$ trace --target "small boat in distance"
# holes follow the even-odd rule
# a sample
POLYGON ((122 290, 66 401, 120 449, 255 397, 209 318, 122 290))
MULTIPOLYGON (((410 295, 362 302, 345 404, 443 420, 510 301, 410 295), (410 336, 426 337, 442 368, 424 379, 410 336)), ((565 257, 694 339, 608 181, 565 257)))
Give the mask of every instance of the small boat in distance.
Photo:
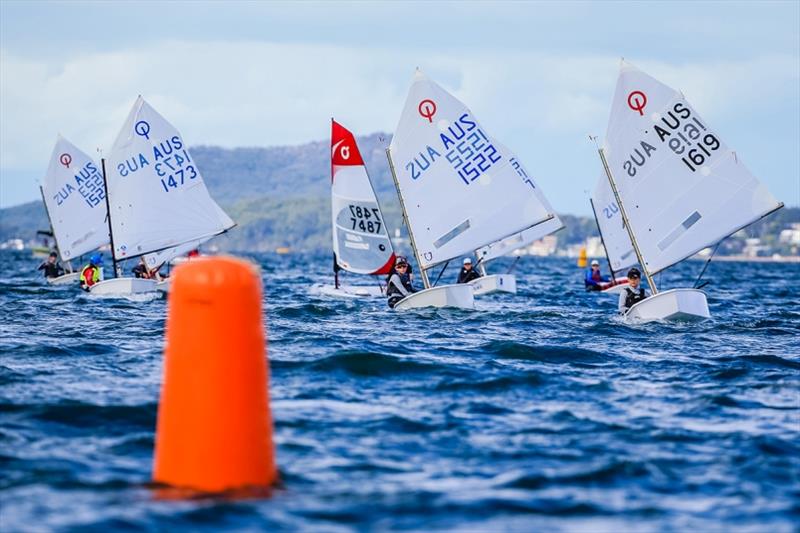
POLYGON ((617 208, 632 249, 652 292, 651 296, 631 306, 625 315, 626 320, 642 321, 663 320, 702 320, 710 317, 706 294, 697 288, 682 288, 660 291, 654 282, 653 276, 783 207, 727 146, 693 108, 681 93, 660 82, 623 60, 616 88, 604 147, 598 147, 598 153, 615 203, 603 201, 599 195, 595 206, 601 214, 598 218, 614 219, 617 208))
POLYGON ((166 290, 167 285, 156 280, 117 276, 117 262, 143 256, 148 267, 156 267, 192 250, 211 238, 232 228, 235 224, 210 196, 199 170, 179 132, 139 95, 110 152, 108 159, 101 162, 108 206, 108 232, 111 244, 114 278, 102 281, 92 286, 90 292, 95 295, 126 295, 166 290))
POLYGON ((375 296, 382 296, 384 292, 380 283, 373 285, 344 285, 340 283, 339 274, 342 270, 356 274, 376 276, 386 276, 392 269, 395 259, 394 251, 378 201, 354 136, 351 132, 332 119, 331 148, 331 188, 334 285, 319 286, 319 292, 329 296, 352 298, 375 296))
POLYGON ((102 175, 99 166, 86 154, 59 134, 55 144, 47 171, 40 186, 40 190, 60 261, 68 267, 68 272, 56 278, 46 278, 49 284, 68 284, 78 282, 81 273, 73 269, 70 261, 110 243, 106 223, 106 206, 102 175))

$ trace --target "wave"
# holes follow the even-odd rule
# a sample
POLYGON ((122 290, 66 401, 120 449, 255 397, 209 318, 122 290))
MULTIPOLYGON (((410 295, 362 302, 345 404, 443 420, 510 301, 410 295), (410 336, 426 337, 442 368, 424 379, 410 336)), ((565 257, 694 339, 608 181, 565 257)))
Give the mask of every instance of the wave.
POLYGON ((341 350, 330 356, 313 361, 307 365, 310 369, 322 372, 339 371, 358 376, 377 377, 390 377, 405 374, 435 372, 438 365, 408 358, 402 358, 378 352, 354 350, 341 350))
POLYGON ((511 341, 494 341, 482 346, 482 350, 501 358, 518 359, 555 364, 594 365, 606 363, 610 359, 607 355, 591 350, 573 347, 545 345, 534 346, 511 341))
POLYGON ((17 413, 41 421, 75 427, 90 431, 106 425, 115 432, 128 432, 133 427, 151 430, 155 428, 157 407, 157 403, 138 405, 99 405, 80 401, 66 400, 58 403, 19 404, 8 402, 0 403, 0 413, 17 413))

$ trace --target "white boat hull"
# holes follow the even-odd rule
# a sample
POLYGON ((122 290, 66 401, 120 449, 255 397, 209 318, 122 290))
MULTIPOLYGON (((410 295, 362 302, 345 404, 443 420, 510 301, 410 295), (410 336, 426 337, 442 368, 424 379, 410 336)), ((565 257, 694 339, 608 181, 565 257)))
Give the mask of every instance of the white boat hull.
POLYGON ((94 295, 111 295, 124 296, 134 294, 153 293, 159 291, 157 280, 124 277, 126 278, 115 278, 101 281, 92 286, 89 292, 94 295))
POLYGON ((514 294, 517 292, 515 275, 511 274, 499 274, 495 275, 489 275, 483 276, 468 283, 473 287, 474 296, 485 295, 500 292, 504 292, 514 294))
POLYGON ((465 309, 474 309, 474 295, 472 286, 469 284, 455 284, 432 287, 409 295, 396 304, 395 309, 402 310, 430 307, 453 307, 465 309))
POLYGON ((164 293, 169 292, 171 284, 171 278, 168 278, 161 281, 157 281, 155 287, 157 291, 164 292, 164 293))
POLYGON ((53 278, 46 278, 47 283, 51 285, 59 285, 72 284, 78 282, 80 277, 80 272, 72 272, 53 278))
POLYGON ((384 296, 383 289, 379 286, 340 285, 338 289, 330 285, 328 285, 318 287, 319 293, 326 296, 341 298, 355 299, 359 298, 380 297, 384 296))
POLYGON ((625 321, 646 322, 658 320, 677 321, 697 321, 710 318, 710 314, 705 293, 696 289, 673 289, 661 292, 633 305, 625 315, 625 321))

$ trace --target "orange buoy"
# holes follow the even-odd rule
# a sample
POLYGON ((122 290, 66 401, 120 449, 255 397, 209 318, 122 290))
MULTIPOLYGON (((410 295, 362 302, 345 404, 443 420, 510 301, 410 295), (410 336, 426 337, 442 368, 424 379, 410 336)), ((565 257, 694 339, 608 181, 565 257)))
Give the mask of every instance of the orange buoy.
POLYGON ((277 480, 268 392, 268 373, 262 317, 262 291, 258 269, 248 262, 230 257, 217 257, 187 262, 174 269, 169 296, 163 379, 157 422, 153 478, 155 482, 195 491, 216 492, 238 489, 267 488, 277 480))
POLYGON ((587 251, 585 246, 580 249, 578 258, 577 262, 577 266, 581 268, 586 268, 587 266, 587 251))

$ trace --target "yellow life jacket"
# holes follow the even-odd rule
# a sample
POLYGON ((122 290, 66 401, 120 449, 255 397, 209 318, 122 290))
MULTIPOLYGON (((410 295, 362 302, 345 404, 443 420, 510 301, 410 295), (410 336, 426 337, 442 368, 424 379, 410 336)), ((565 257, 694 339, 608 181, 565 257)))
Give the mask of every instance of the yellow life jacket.
POLYGON ((90 263, 82 268, 80 278, 81 285, 89 287, 97 283, 100 279, 100 268, 97 266, 90 263), (87 280, 87 273, 91 268, 91 272, 89 280, 87 280))

